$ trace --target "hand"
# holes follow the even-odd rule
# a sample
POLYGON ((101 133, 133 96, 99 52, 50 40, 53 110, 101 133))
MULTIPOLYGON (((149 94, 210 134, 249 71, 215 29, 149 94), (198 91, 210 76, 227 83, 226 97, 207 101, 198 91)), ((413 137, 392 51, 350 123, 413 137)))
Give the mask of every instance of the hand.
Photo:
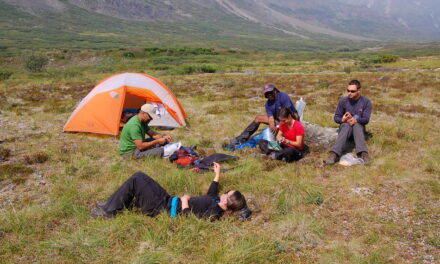
POLYGON ((271 132, 274 134, 276 133, 277 129, 277 127, 276 126, 272 126, 270 125, 269 127, 271 132))
POLYGON ((276 139, 278 142, 282 142, 286 139, 285 138, 281 133, 278 133, 276 137, 276 139))
POLYGON ((185 201, 183 200, 188 201, 191 197, 189 195, 186 194, 180 197, 181 201, 185 201))
POLYGON ((357 123, 357 122, 356 118, 352 117, 350 119, 349 118, 347 122, 351 125, 353 125, 357 123))
POLYGON ((189 208, 189 199, 191 198, 190 196, 185 194, 186 195, 184 195, 180 197, 181 203, 181 209, 182 211, 187 208, 189 208))
POLYGON ((162 145, 166 143, 167 143, 167 142, 166 138, 162 137, 163 138, 156 139, 158 144, 162 145))
POLYGON ((172 141, 172 137, 169 135, 164 135, 163 138, 166 139, 167 143, 172 141))
POLYGON ((215 162, 213 162, 213 166, 215 174, 220 174, 221 170, 221 165, 219 163, 215 162))
POLYGON ((348 112, 346 112, 343 116, 341 121, 344 122, 346 122, 352 117, 350 113, 348 112))

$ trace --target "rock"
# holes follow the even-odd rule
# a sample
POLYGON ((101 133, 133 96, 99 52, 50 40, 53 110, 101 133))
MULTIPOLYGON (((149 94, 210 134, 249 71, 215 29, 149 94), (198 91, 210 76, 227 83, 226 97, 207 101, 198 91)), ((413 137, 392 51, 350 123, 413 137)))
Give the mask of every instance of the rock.
POLYGON ((390 80, 390 77, 388 76, 383 76, 379 77, 379 80, 382 81, 386 81, 390 80))
POLYGON ((327 147, 331 145, 336 141, 338 133, 337 132, 337 128, 327 128, 319 126, 319 125, 306 122, 303 122, 304 127, 307 141, 314 145, 325 147, 327 147))

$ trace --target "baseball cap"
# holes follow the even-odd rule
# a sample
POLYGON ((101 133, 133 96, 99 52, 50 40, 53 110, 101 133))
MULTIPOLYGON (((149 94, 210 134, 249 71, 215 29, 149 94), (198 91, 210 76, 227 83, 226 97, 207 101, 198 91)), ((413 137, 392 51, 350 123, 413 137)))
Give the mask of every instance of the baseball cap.
POLYGON ((272 92, 273 90, 277 89, 275 85, 271 83, 269 83, 265 85, 263 92, 264 94, 268 92, 272 92))
POLYGON ((159 119, 160 117, 160 116, 156 114, 155 107, 151 104, 144 104, 143 106, 142 104, 141 111, 148 113, 152 119, 159 119))

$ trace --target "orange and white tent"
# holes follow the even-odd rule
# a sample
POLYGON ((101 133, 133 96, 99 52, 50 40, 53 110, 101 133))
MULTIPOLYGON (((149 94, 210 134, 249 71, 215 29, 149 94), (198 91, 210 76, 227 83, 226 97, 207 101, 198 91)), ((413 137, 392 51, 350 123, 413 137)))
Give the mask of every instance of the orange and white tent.
POLYGON ((91 91, 79 104, 71 115, 64 127, 63 131, 78 132, 86 132, 115 135, 119 134, 121 116, 124 108, 139 109, 144 103, 154 103, 157 107, 157 113, 161 114, 161 118, 150 122, 149 126, 167 126, 171 127, 186 126, 185 119, 186 113, 170 89, 157 79, 146 74, 134 73, 124 73, 111 76, 105 79, 95 86, 91 91))

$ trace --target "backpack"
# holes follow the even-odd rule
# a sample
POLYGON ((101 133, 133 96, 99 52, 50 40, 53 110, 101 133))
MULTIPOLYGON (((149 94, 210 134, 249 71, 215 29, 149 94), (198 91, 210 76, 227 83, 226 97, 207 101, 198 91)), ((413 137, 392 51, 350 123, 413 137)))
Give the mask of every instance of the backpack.
POLYGON ((175 160, 178 165, 183 166, 188 166, 192 165, 195 161, 199 159, 199 158, 193 151, 192 153, 187 150, 188 149, 182 148, 178 150, 175 153, 177 159, 175 160))

